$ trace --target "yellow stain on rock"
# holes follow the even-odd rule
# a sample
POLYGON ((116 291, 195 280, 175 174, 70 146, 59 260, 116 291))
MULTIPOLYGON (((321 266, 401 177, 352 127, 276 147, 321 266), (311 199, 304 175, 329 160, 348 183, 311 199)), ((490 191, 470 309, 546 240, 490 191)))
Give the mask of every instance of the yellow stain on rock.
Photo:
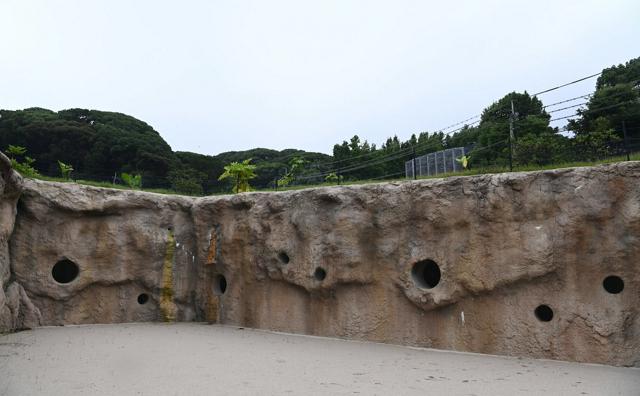
POLYGON ((207 257, 206 264, 211 265, 215 264, 216 263, 217 253, 217 234, 216 229, 211 230, 210 239, 210 243, 207 257))
POLYGON ((163 320, 167 322, 172 322, 176 320, 177 307, 173 300, 174 295, 173 274, 173 268, 175 260, 175 238, 172 230, 169 230, 162 273, 162 281, 160 301, 160 307, 163 320))

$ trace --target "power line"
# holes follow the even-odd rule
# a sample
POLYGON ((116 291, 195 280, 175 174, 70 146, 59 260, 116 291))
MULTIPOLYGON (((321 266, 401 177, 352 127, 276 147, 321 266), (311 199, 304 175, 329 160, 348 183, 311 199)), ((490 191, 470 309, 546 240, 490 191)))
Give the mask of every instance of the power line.
POLYGON ((401 175, 405 175, 405 171, 401 171, 403 172, 398 172, 390 174, 386 174, 382 176, 380 176, 373 178, 367 179, 370 180, 374 180, 383 179, 389 177, 397 176, 401 175))
POLYGON ((472 117, 471 117, 456 123, 448 126, 439 130, 438 132, 442 132, 453 127, 457 126, 474 119, 480 117, 481 117, 481 115, 477 115, 472 117))
POLYGON ((576 83, 592 78, 598 76, 602 74, 602 72, 601 72, 581 78, 574 81, 557 86, 538 92, 533 94, 532 96, 536 96, 556 90, 576 83))
MULTIPOLYGON (((298 180, 304 180, 328 175, 332 173, 348 173, 353 171, 380 164, 401 158, 413 152, 414 147, 408 147, 403 149, 386 154, 384 154, 376 158, 373 158, 362 163, 352 165, 342 168, 334 169, 329 171, 307 176, 299 177, 298 180)), ((423 150, 429 148, 435 148, 441 145, 441 142, 425 142, 424 144, 415 146, 415 150, 423 150)), ((464 127, 451 131, 446 134, 452 134, 464 128, 464 127)))
MULTIPOLYGON (((535 96, 565 87, 597 76, 602 72, 587 76, 571 82, 547 89, 543 91, 534 94, 531 96, 535 96)), ((434 134, 440 133, 444 133, 446 130, 480 117, 485 113, 483 113, 473 116, 435 131, 434 134)), ((370 152, 361 155, 344 159, 321 164, 318 166, 324 166, 331 165, 356 159, 375 154, 377 152, 370 152)), ((582 95, 582 96, 551 104, 543 107, 544 108, 585 97, 592 94, 582 95)), ((487 114, 498 113, 503 110, 508 110, 508 105, 490 110, 487 114)), ((444 134, 449 135, 460 130, 460 128, 450 132, 444 134)), ((471 125, 479 122, 482 120, 478 120, 471 123, 471 125)))
MULTIPOLYGON (((636 102, 635 100, 630 100, 613 105, 592 109, 586 109, 582 114, 586 113, 589 112, 595 112, 609 109, 619 107, 623 105, 630 104, 636 102)), ((581 114, 576 112, 575 114, 563 117, 561 117, 549 120, 549 122, 561 120, 581 115, 581 114)))
POLYGON ((473 149, 468 153, 472 154, 475 153, 488 149, 488 148, 496 146, 500 144, 508 143, 509 139, 504 139, 506 140, 499 141, 486 146, 483 146, 477 149, 473 149))
MULTIPOLYGON (((364 163, 356 164, 340 168, 334 169, 328 172, 321 172, 315 175, 306 176, 298 179, 306 179, 324 176, 334 172, 339 173, 346 173, 372 166, 400 158, 412 151, 415 147, 406 147, 406 148, 366 160, 364 163)), ((500 114, 500 112, 508 110, 507 106, 503 106, 468 118, 433 132, 434 135, 440 133, 449 136, 467 127, 481 122, 481 119, 467 124, 466 123, 487 114, 500 114), (445 133, 444 131, 465 123, 464 126, 445 133)), ((342 163, 379 154, 377 150, 356 156, 329 162, 317 164, 318 168, 342 163)), ((565 87, 600 75, 601 72, 538 92, 532 95, 533 97, 565 87)), ((565 103, 594 96, 591 93, 549 104, 542 107, 543 109, 565 103)), ((549 114, 581 106, 587 104, 587 102, 576 105, 568 106, 563 108, 550 111, 549 114)), ((562 117, 549 120, 549 122, 574 117, 575 115, 562 117)), ((598 111, 619 106, 617 105, 598 109, 588 110, 586 111, 598 111)), ((425 149, 430 146, 424 146, 416 145, 415 149, 425 149)), ((442 144, 437 142, 433 147, 442 144)))
POLYGON ((564 100, 557 102, 553 103, 543 106, 543 108, 551 107, 557 105, 585 98, 589 97, 593 95, 593 93, 588 93, 590 94, 587 94, 564 100))
POLYGON ((305 180, 320 177, 326 176, 332 173, 341 174, 347 173, 372 166, 377 165, 397 159, 401 158, 409 154, 405 152, 397 152, 392 155, 384 158, 378 158, 371 160, 367 163, 364 163, 340 169, 336 169, 328 172, 322 172, 317 174, 296 178, 299 180, 305 180))
MULTIPOLYGON (((376 158, 374 162, 372 159, 369 163, 357 164, 353 166, 340 169, 329 172, 320 173, 303 177, 299 177, 298 180, 305 180, 320 177, 326 176, 332 173, 343 174, 352 172, 358 170, 385 163, 390 161, 399 159, 409 154, 409 152, 400 152, 402 151, 393 153, 382 158, 376 158)), ((476 153, 506 142, 505 140, 475 149, 471 151, 476 153)), ((429 147, 436 147, 440 144, 438 142, 434 145, 429 145, 422 147, 423 149, 429 147)))
POLYGON ((589 103, 590 102, 584 102, 582 103, 570 106, 565 107, 551 111, 547 112, 549 114, 565 110, 572 108, 573 108, 577 107, 582 106, 589 103))
MULTIPOLYGON (((381 151, 373 151, 371 152, 356 156, 334 161, 318 164, 318 166, 327 166, 345 162, 364 157, 372 155, 379 154, 381 151)), ((439 133, 443 133, 444 136, 448 136, 452 134, 460 131, 466 127, 481 122, 478 120, 469 124, 465 124, 464 126, 448 132, 446 133, 439 131, 434 132, 432 136, 439 133)), ((405 152, 412 151, 413 147, 406 147, 396 151, 392 152, 383 154, 383 156, 395 155, 400 152, 405 152)), ((419 144, 415 146, 416 149, 421 149, 426 148, 419 144)), ((380 159, 380 157, 376 157, 366 161, 371 161, 380 159)), ((426 142, 423 144, 430 143, 432 142, 426 142)), ((440 142, 436 142, 436 144, 440 144, 440 142)))

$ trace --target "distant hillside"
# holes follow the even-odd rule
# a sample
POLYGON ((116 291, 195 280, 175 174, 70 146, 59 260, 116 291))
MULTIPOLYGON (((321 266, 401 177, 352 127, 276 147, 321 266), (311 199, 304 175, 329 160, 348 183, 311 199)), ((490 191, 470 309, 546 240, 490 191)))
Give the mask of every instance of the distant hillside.
POLYGON ((480 114, 433 132, 424 131, 412 134, 408 140, 402 141, 396 136, 390 137, 379 146, 355 136, 333 146, 333 156, 290 149, 281 151, 259 148, 210 156, 188 152, 173 152, 170 147, 150 125, 124 114, 82 109, 71 109, 58 112, 37 108, 14 111, 0 110, 0 150, 6 150, 9 144, 26 147, 28 155, 36 160, 34 167, 44 175, 59 176, 58 160, 73 166, 75 179, 110 181, 122 172, 142 174, 143 187, 169 188, 180 193, 204 194, 231 190, 229 183, 217 181, 227 163, 251 158, 256 167, 257 178, 250 181, 254 188, 270 188, 287 170, 295 157, 303 157, 303 164, 296 161, 295 174, 290 181, 291 185, 342 181, 391 179, 405 176, 405 162, 419 156, 449 148, 465 146, 471 149, 466 156, 454 159, 473 169, 538 166, 595 161, 640 150, 640 57, 622 64, 603 69, 597 80, 594 91, 575 97, 565 97, 553 103, 542 103, 545 97, 524 92, 510 92, 488 105, 480 114), (569 120, 561 129, 555 122, 569 120))
POLYGON ((316 174, 317 170, 312 166, 314 163, 330 161, 332 157, 325 154, 293 149, 287 149, 280 151, 262 148, 256 148, 251 150, 226 152, 213 156, 204 155, 190 152, 180 152, 175 153, 181 164, 200 173, 206 181, 204 183, 209 187, 205 190, 211 192, 228 191, 228 183, 222 183, 217 180, 218 175, 222 174, 224 165, 234 161, 242 161, 251 157, 253 164, 257 165, 257 177, 251 181, 251 185, 258 188, 272 188, 274 180, 281 177, 289 165, 290 160, 295 157, 301 157, 311 165, 307 172, 316 174))
POLYGON ((180 192, 198 194, 222 191, 228 191, 228 183, 216 180, 223 171, 223 166, 230 162, 253 158, 252 162, 258 166, 258 178, 251 182, 256 187, 266 188, 273 180, 281 175, 292 157, 299 156, 311 162, 331 159, 328 155, 291 149, 280 151, 259 148, 240 152, 228 152, 213 156, 187 152, 174 152, 164 139, 148 124, 126 114, 83 109, 72 109, 56 112, 41 108, 31 108, 17 111, 0 110, 0 150, 6 150, 9 145, 25 146, 28 155, 36 160, 34 166, 41 174, 49 176, 59 176, 58 161, 73 165, 73 177, 79 179, 109 181, 123 173, 142 173, 144 187, 171 188, 180 192))

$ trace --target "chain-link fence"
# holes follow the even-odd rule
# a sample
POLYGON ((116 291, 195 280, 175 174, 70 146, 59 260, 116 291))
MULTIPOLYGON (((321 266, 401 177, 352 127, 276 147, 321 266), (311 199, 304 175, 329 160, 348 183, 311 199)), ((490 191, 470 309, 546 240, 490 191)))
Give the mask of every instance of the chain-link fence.
POLYGON ((411 178, 423 176, 432 176, 445 173, 459 172, 464 170, 461 158, 465 156, 471 149, 471 147, 457 147, 435 152, 420 156, 405 162, 405 174, 407 178, 411 178))

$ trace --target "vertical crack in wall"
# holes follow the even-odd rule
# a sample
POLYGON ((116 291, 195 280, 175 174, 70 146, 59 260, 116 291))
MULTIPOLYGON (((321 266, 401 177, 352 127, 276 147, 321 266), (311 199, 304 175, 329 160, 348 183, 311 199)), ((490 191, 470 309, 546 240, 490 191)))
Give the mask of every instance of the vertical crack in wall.
POLYGON ((168 235, 162 272, 162 280, 160 302, 160 307, 162 314, 162 319, 167 322, 172 322, 176 320, 176 316, 177 308, 174 302, 173 268, 175 261, 175 238, 172 230, 169 230, 168 235))

